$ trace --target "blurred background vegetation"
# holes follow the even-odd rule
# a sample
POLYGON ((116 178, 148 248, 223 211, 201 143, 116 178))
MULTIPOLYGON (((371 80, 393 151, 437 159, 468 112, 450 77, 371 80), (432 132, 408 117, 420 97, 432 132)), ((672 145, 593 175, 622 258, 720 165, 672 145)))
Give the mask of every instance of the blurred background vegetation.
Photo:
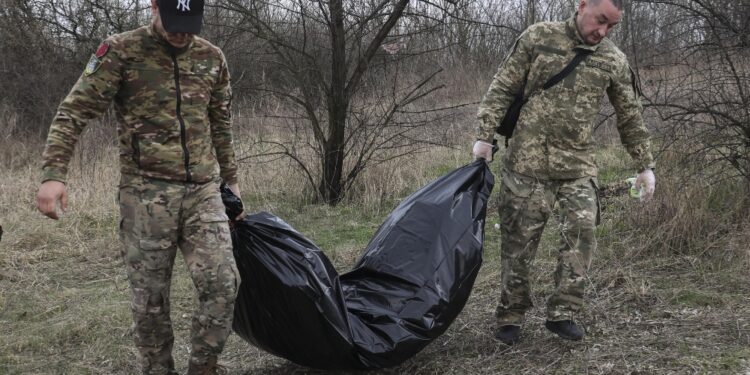
MULTIPOLYGON (((646 124, 652 132, 658 165, 656 197, 647 205, 613 193, 603 197, 604 212, 584 319, 589 339, 578 346, 559 342, 542 329, 543 312, 536 307, 529 316, 524 343, 509 349, 491 340, 492 313, 497 302, 499 238, 496 201, 490 203, 487 222, 486 261, 465 311, 448 332, 417 357, 389 373, 635 373, 743 373, 750 370, 750 98, 750 2, 722 0, 626 1, 623 21, 610 37, 627 55, 643 93, 646 124)), ((578 2, 571 0, 415 0, 281 1, 219 0, 208 3, 204 37, 222 48, 229 61, 234 91, 234 126, 244 200, 250 211, 266 210, 280 216, 318 243, 342 272, 352 265, 379 224, 400 200, 431 179, 470 161, 477 105, 502 59, 521 31, 530 23, 568 18, 578 2)), ((5 231, 0 246, 0 324, 5 335, 0 340, 0 373, 134 373, 127 284, 119 258, 115 193, 118 182, 116 124, 113 113, 91 123, 79 141, 70 176, 71 207, 64 219, 53 223, 35 212, 34 203, 45 136, 56 107, 79 76, 87 60, 104 37, 149 23, 150 9, 144 0, 0 0, 0 223, 5 231)), ((613 110, 605 98, 596 126, 601 181, 616 192, 635 171, 619 142, 613 110)), ((307 371, 253 348, 233 336, 224 357, 233 373, 283 373, 307 371)), ((177 358, 186 361, 192 288, 183 267, 177 267, 173 294, 177 358)), ((543 306, 555 260, 556 225, 548 225, 533 275, 537 306, 543 306)))

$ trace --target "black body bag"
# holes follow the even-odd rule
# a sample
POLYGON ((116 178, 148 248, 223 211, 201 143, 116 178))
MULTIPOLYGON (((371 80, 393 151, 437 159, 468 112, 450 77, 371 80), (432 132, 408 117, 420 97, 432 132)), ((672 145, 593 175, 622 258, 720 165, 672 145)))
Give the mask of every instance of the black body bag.
MULTIPOLYGON (((508 139, 512 137, 515 128, 523 105, 527 102, 528 98, 524 97, 525 83, 516 94, 500 123, 496 128, 496 133, 505 137, 505 142, 507 147, 508 139)), ((587 56, 594 51, 581 49, 567 65, 557 74, 549 79, 543 86, 542 90, 546 90, 552 87, 561 81, 574 70, 577 65, 587 56)))
MULTIPOLYGON (((446 330, 465 305, 482 262, 485 214, 494 179, 486 163, 478 160, 439 178, 405 199, 388 217, 377 231, 352 271, 339 275, 323 252, 310 241, 279 218, 267 213, 252 214, 233 224, 232 237, 236 262, 242 279, 234 312, 233 330, 243 339, 260 348, 301 365, 321 369, 373 369, 394 366, 413 356, 446 330)), ((224 186, 221 191, 230 218, 242 211, 241 202, 224 186)))

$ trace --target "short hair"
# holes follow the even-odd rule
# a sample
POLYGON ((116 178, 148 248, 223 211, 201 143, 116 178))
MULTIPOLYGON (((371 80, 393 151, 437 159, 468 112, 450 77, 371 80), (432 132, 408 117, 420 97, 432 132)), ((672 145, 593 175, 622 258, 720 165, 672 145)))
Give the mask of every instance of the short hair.
MULTIPOLYGON (((623 6, 623 0, 607 0, 610 1, 618 10, 622 10, 623 6)), ((591 5, 595 5, 600 3, 601 0, 589 0, 589 2, 591 5)))

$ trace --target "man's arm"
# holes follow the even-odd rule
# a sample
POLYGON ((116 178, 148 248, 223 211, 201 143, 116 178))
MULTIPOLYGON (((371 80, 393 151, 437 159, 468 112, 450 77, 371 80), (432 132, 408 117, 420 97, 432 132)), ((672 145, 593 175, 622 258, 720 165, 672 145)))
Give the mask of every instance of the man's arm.
POLYGON ((208 109, 210 124, 212 141, 220 168, 220 174, 223 181, 231 187, 237 185, 237 165, 233 145, 233 140, 231 120, 231 104, 232 96, 229 71, 226 60, 222 52, 221 55, 221 63, 218 80, 212 91, 208 109))
POLYGON ((477 134, 477 139, 490 143, 493 141, 496 127, 513 101, 517 93, 525 83, 530 67, 533 56, 533 46, 529 41, 529 29, 527 29, 516 41, 507 57, 500 66, 479 106, 477 116, 479 120, 479 128, 477 134))
POLYGON ((653 169, 655 165, 651 150, 650 135, 643 122, 641 102, 635 84, 634 75, 626 64, 612 80, 612 84, 607 88, 607 93, 617 115, 617 128, 623 145, 636 163, 636 167, 639 172, 649 168, 653 169))
POLYGON ((96 54, 91 56, 85 70, 70 92, 60 105, 49 129, 46 146, 43 154, 42 181, 37 197, 37 208, 45 215, 54 219, 58 218, 56 210, 58 202, 64 211, 67 205, 67 195, 65 187, 69 163, 79 136, 86 125, 86 121, 100 116, 106 111, 119 89, 122 69, 122 63, 118 56, 111 49, 110 41, 106 41, 106 47, 100 46, 96 54))
POLYGON ((525 84, 532 58, 533 47, 528 43, 528 28, 516 41, 507 57, 500 66, 479 106, 477 117, 479 121, 476 139, 472 151, 475 158, 481 158, 491 162, 493 154, 493 144, 495 129, 520 90, 525 84))
MULTIPOLYGON (((229 187, 236 196, 241 199, 241 193, 237 178, 237 166, 236 159, 233 147, 233 138, 231 124, 231 102, 232 96, 229 72, 225 56, 221 52, 221 65, 217 82, 212 92, 208 110, 211 130, 212 143, 215 150, 220 168, 220 174, 222 179, 229 187)), ((239 221, 244 215, 244 211, 234 219, 239 221)))
POLYGON ((612 83, 607 89, 607 93, 617 115, 617 127, 622 143, 635 162, 638 175, 636 183, 644 186, 644 200, 648 200, 653 194, 655 187, 655 178, 652 171, 655 166, 655 162, 651 150, 650 134, 644 124, 642 114, 642 107, 635 79, 635 75, 625 62, 613 78, 612 83))
POLYGON ((101 57, 92 55, 83 73, 70 92, 60 105, 50 127, 43 156, 43 171, 42 180, 56 180, 62 182, 66 182, 68 164, 79 136, 85 126, 87 120, 99 117, 106 111, 119 89, 122 73, 122 63, 117 54, 111 51, 110 41, 105 41, 107 47, 99 47, 99 51, 105 51, 101 57))

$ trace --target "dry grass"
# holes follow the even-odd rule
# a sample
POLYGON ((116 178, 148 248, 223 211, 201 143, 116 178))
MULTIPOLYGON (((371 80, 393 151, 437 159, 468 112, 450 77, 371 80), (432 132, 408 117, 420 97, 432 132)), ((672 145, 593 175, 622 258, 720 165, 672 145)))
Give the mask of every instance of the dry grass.
MULTIPOLYGON (((535 308, 528 314, 521 343, 511 349, 492 340, 493 312, 498 299, 499 233, 493 229, 498 217, 493 202, 488 219, 485 261, 468 304, 451 328, 417 356, 396 368, 373 372, 383 374, 411 373, 426 374, 502 373, 513 374, 569 373, 631 374, 638 373, 750 373, 750 326, 749 223, 739 215, 720 215, 709 209, 717 204, 690 193, 678 194, 677 179, 661 176, 655 205, 645 207, 622 196, 610 199, 599 231, 600 245, 592 267, 587 307, 580 319, 589 334, 580 344, 562 341, 543 329, 544 297, 550 293, 557 238, 552 224, 545 233, 533 273, 535 308), (717 220, 722 217, 721 231, 700 232, 677 249, 661 246, 669 236, 677 240, 717 220)), ((60 222, 42 218, 34 209, 41 144, 7 135, 0 145, 0 224, 5 229, 0 250, 0 373, 49 374, 131 374, 137 372, 130 328, 129 293, 117 241, 116 154, 111 139, 111 123, 86 131, 72 165, 69 210, 60 222)), ((398 200, 432 178, 470 160, 465 149, 437 149, 406 161, 379 166, 364 175, 357 198, 334 208, 306 204, 301 182, 287 163, 242 164, 241 183, 249 209, 274 211, 320 244, 341 271, 349 269, 380 222, 398 200)), ((265 353, 231 335, 222 359, 232 374, 316 373, 265 353)), ((173 316, 176 339, 174 354, 180 370, 185 368, 188 354, 189 314, 195 303, 192 286, 179 256, 173 283, 173 316)), ((602 151, 602 171, 612 182, 630 173, 615 149, 602 151)), ((735 195, 723 195, 721 208, 731 211, 741 204, 735 195)), ((6 117, 0 129, 8 130, 6 117)))

